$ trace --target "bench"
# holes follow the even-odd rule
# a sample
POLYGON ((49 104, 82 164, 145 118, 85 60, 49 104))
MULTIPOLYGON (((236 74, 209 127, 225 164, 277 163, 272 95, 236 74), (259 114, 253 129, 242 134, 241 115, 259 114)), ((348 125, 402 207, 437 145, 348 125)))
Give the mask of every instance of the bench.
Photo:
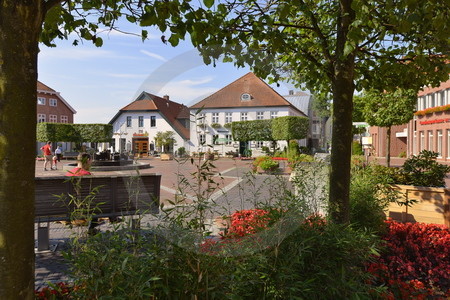
POLYGON ((79 190, 79 199, 83 199, 90 194, 94 188, 99 187, 94 199, 92 201, 91 207, 98 207, 99 210, 95 212, 94 217, 117 217, 142 213, 158 213, 160 193, 161 175, 157 174, 142 174, 138 175, 97 175, 82 177, 67 177, 63 176, 43 177, 35 177, 35 220, 38 224, 38 251, 49 250, 49 222, 56 221, 70 221, 75 208, 74 204, 70 203, 68 195, 76 195, 79 190), (79 188, 76 189, 70 178, 74 180, 80 180, 79 188), (47 226, 40 226, 46 221, 47 226))
POLYGON ((74 152, 67 151, 63 152, 63 155, 62 155, 64 159, 77 159, 77 158, 79 154, 79 152, 74 152))

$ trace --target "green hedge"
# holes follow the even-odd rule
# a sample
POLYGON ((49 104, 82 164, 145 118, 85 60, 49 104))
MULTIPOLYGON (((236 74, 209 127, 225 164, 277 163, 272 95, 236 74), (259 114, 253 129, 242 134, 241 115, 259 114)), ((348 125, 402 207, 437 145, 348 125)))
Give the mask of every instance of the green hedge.
POLYGON ((283 117, 279 117, 272 120, 272 130, 273 140, 286 140, 303 139, 307 137, 308 128, 309 126, 309 122, 308 118, 304 117, 294 116, 287 116, 283 117))
POLYGON ((231 125, 232 130, 233 140, 245 142, 250 141, 273 141, 272 134, 272 122, 273 118, 268 120, 241 121, 236 122, 232 122, 232 127, 231 125))
POLYGON ((52 123, 45 123, 37 123, 37 141, 42 142, 50 141, 65 142, 75 142, 79 143, 84 142, 110 142, 113 134, 113 128, 111 124, 74 124, 52 123))

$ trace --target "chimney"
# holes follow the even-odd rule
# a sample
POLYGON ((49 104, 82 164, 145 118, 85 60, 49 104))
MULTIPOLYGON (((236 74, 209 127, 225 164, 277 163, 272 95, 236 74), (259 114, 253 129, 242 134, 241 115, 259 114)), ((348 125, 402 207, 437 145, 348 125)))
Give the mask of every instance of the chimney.
POLYGON ((289 95, 294 95, 294 90, 289 90, 289 95))
POLYGON ((162 97, 166 100, 169 100, 169 95, 165 95, 162 97))

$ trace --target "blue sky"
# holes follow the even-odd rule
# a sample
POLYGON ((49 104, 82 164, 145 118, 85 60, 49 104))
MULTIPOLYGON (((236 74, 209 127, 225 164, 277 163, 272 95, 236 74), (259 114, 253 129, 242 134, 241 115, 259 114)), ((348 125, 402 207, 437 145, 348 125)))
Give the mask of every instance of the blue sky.
MULTIPOLYGON (((137 95, 143 90, 161 96, 168 94, 172 100, 189 106, 200 100, 249 72, 250 68, 242 68, 238 69, 231 63, 217 63, 216 67, 209 65, 204 65, 201 58, 188 41, 180 43, 176 48, 162 43, 160 38, 161 33, 155 30, 149 30, 149 39, 144 42, 138 37, 117 32, 105 32, 102 36, 105 44, 100 48, 95 47, 89 41, 72 47, 73 38, 67 41, 56 41, 57 47, 51 49, 41 44, 38 64, 39 80, 59 92, 71 105, 77 112, 75 119, 75 123, 107 123, 116 114, 118 110, 134 100, 137 95)), ((289 89, 294 89, 291 85, 281 84, 279 88, 273 86, 276 91, 283 95, 287 94, 289 89)))

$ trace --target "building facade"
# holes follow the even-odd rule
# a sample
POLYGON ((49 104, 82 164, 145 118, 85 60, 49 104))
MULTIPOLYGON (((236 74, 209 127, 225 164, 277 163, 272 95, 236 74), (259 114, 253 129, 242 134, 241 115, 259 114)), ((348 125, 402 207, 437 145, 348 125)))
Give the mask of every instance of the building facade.
MULTIPOLYGON (((74 114, 76 114, 76 110, 62 97, 60 93, 39 81, 37 81, 37 123, 47 122, 54 123, 74 123, 74 114)), ((62 147, 63 151, 71 150, 72 143, 60 142, 59 143, 62 147)), ((45 143, 41 143, 37 142, 36 145, 36 154, 40 155, 40 148, 45 143)), ((57 145, 53 145, 53 149, 56 149, 57 145)))
POLYGON ((121 153, 127 152, 143 156, 163 151, 172 153, 177 151, 180 147, 184 147, 188 152, 190 147, 189 136, 189 112, 187 107, 174 101, 170 101, 168 96, 161 97, 145 92, 143 92, 136 100, 124 107, 113 117, 109 123, 113 125, 113 150, 121 153), (170 149, 158 149, 155 144, 155 138, 158 132, 166 132, 172 131, 175 142, 170 149))
MULTIPOLYGON (((231 129, 227 125, 235 121, 245 121, 269 119, 284 116, 307 116, 303 112, 289 102, 275 91, 268 85, 254 74, 250 72, 211 95, 190 107, 191 117, 191 123, 190 134, 193 152, 205 152, 209 150, 218 152, 222 154, 229 152, 238 152, 242 155, 246 149, 252 150, 252 156, 263 155, 262 147, 271 147, 270 142, 264 141, 239 142, 232 139, 231 129)), ((286 146, 286 142, 279 142, 278 145, 281 149, 286 146)))
POLYGON ((416 155, 423 150, 429 150, 439 153, 438 160, 444 162, 450 162, 450 80, 440 84, 440 86, 433 88, 426 88, 418 94, 417 111, 413 120, 408 123, 407 130, 409 139, 408 146, 408 153, 416 155))
MULTIPOLYGON (((406 156, 416 155, 423 150, 429 150, 439 153, 438 161, 442 163, 450 163, 450 79, 433 88, 427 87, 418 93, 417 106, 417 111, 413 119, 409 123, 392 127, 391 136, 391 157, 399 156, 402 153, 406 153, 406 156)), ((386 128, 376 127, 370 127, 370 132, 372 139, 372 154, 377 157, 386 157, 386 128)))

